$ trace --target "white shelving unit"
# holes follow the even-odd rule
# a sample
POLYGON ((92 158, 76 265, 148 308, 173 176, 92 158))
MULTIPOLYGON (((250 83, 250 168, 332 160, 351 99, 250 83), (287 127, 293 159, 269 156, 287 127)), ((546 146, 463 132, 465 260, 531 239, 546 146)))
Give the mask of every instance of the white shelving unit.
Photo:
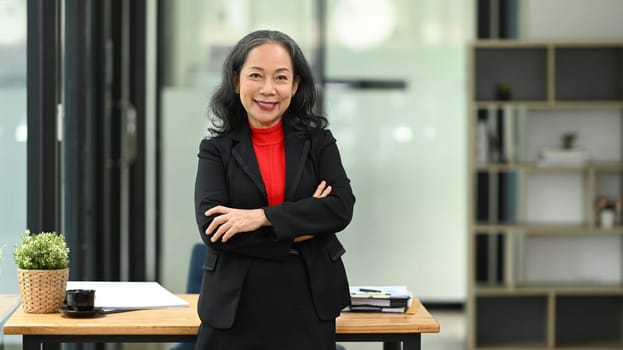
POLYGON ((595 205, 596 196, 605 195, 613 199, 623 197, 623 42, 562 42, 476 41, 470 45, 469 84, 469 162, 470 200, 469 226, 468 349, 619 349, 623 347, 623 227, 618 217, 613 227, 601 227, 595 205), (588 155, 588 160, 561 164, 545 163, 538 157, 544 149, 562 149, 562 136, 569 133, 576 134, 572 150, 580 150, 588 155), (511 90, 500 92, 501 83, 511 90))

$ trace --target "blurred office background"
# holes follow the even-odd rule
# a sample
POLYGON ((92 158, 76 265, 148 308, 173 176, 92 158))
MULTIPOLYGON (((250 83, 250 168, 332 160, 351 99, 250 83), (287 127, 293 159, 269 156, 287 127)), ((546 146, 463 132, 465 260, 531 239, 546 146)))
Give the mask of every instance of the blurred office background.
POLYGON ((162 148, 162 282, 172 288, 183 285, 186 260, 180 258, 180 252, 199 240, 193 217, 192 196, 198 140, 207 133, 206 105, 211 92, 219 82, 223 56, 231 45, 246 33, 258 28, 275 28, 290 34, 299 42, 322 84, 324 109, 336 138, 357 199, 354 221, 340 236, 348 251, 345 261, 352 284, 407 284, 422 298, 431 301, 460 301, 465 295, 464 262, 465 198, 465 125, 465 55, 464 44, 472 35, 474 5, 471 0, 431 1, 338 0, 324 1, 321 10, 317 0, 284 2, 274 0, 242 1, 217 1, 166 1, 164 59, 172 64, 164 66, 161 94, 162 148), (439 279, 438 275, 455 277, 439 279))
MULTIPOLYGON (((0 294, 17 294, 16 275, 11 253, 25 228, 66 232, 72 249, 72 279, 155 280, 174 292, 184 292, 191 246, 199 240, 193 213, 193 189, 198 145, 208 126, 207 103, 220 77, 221 60, 235 41, 253 29, 269 28, 285 31, 298 41, 315 71, 322 94, 321 108, 329 120, 358 200, 352 224, 340 236, 347 250, 345 260, 351 284, 406 284, 425 304, 462 306, 466 296, 467 177, 466 122, 466 44, 477 37, 478 27, 492 18, 478 18, 477 6, 507 4, 512 12, 512 35, 520 39, 563 39, 584 40, 623 39, 623 2, 616 0, 306 0, 294 1, 272 0, 105 0, 0 0, 0 164, 0 247, 5 246, 0 275, 0 294), (26 76, 27 61, 37 65, 36 75, 26 76)), ((357 343, 348 349, 368 348, 357 343)))

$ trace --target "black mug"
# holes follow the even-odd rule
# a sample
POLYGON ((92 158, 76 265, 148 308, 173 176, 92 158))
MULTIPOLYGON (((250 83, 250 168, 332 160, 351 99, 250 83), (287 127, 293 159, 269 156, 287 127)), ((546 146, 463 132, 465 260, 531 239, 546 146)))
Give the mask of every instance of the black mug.
POLYGON ((89 311, 93 310, 94 306, 95 294, 95 290, 85 289, 72 289, 66 291, 65 303, 67 307, 75 311, 89 311))

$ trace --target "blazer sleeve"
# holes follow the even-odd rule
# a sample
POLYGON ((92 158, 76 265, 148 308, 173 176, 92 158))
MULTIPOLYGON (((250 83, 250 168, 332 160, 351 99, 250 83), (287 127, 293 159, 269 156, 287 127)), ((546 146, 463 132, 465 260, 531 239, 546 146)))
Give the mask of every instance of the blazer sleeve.
POLYGON ((279 241, 290 241, 303 234, 324 235, 333 234, 342 230, 349 224, 352 218, 355 199, 350 185, 350 181, 344 169, 335 139, 329 130, 320 130, 313 134, 310 151, 311 161, 316 163, 317 174, 304 174, 308 176, 314 176, 314 182, 324 180, 333 187, 328 197, 320 198, 306 197, 295 201, 290 201, 277 205, 264 208, 267 217, 271 222, 274 233, 279 241))
POLYGON ((209 246, 217 250, 226 251, 249 256, 282 260, 287 259, 288 250, 293 242, 276 242, 272 227, 263 227, 255 231, 236 235, 226 243, 220 242, 211 242, 205 231, 214 217, 205 217, 204 212, 217 205, 231 206, 229 196, 227 176, 225 166, 229 152, 220 148, 218 142, 214 139, 203 139, 200 145, 198 165, 195 186, 195 213, 201 239, 209 246))

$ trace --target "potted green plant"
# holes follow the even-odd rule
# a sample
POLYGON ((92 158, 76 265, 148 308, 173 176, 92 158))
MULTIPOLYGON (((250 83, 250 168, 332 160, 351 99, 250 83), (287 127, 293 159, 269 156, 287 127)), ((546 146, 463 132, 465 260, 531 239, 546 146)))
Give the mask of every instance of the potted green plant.
POLYGON ((44 232, 36 234, 26 230, 21 239, 21 243, 16 244, 13 257, 18 268, 18 281, 22 306, 25 312, 32 313, 47 313, 56 312, 63 305, 68 277, 69 252, 64 235, 53 232, 44 232))
POLYGON ((502 82, 498 82, 496 85, 495 93, 496 95, 496 99, 502 101, 507 101, 511 99, 512 93, 512 89, 510 83, 503 81, 502 82))

